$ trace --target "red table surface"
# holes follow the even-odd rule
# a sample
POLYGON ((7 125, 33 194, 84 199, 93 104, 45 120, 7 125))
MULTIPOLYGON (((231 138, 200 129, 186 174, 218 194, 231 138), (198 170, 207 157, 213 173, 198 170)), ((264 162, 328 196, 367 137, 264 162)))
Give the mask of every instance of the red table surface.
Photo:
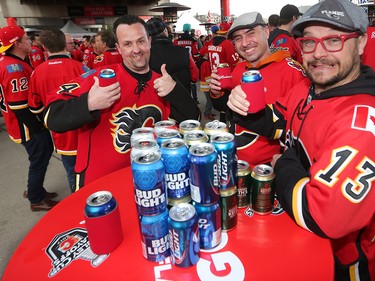
POLYGON ((329 241, 321 238, 297 226, 286 214, 261 216, 256 214, 251 217, 244 214, 245 209, 239 209, 237 228, 223 235, 223 242, 217 247, 208 252, 201 252, 201 257, 197 265, 189 268, 179 268, 173 265, 169 257, 161 263, 150 262, 143 257, 140 234, 134 199, 131 169, 126 168, 95 181, 62 201, 39 221, 17 248, 8 264, 3 276, 2 281, 35 280, 177 280, 240 280, 317 281, 333 280, 333 259, 329 241), (83 213, 86 199, 92 193, 100 190, 109 190, 117 200, 120 208, 124 240, 110 255, 100 262, 95 263, 97 256, 93 255, 88 245, 83 213), (55 245, 53 251, 51 255, 51 245, 55 245))

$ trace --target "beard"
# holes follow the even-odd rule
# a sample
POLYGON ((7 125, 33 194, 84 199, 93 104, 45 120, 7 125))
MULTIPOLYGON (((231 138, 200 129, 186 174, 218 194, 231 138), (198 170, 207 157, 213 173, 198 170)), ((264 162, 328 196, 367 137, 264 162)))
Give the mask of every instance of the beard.
POLYGON ((357 57, 354 59, 343 63, 338 60, 323 59, 319 60, 314 59, 314 60, 307 62, 306 72, 309 79, 318 87, 324 89, 331 88, 347 78, 353 73, 360 63, 359 59, 357 57), (329 75, 325 72, 320 72, 311 70, 316 64, 336 67, 339 70, 335 74, 329 75))

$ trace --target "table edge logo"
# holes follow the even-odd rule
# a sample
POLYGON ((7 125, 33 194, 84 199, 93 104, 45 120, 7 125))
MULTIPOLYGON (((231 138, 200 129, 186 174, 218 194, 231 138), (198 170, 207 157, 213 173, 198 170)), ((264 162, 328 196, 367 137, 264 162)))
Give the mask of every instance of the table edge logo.
POLYGON ((69 230, 62 233, 57 234, 51 241, 48 245, 45 251, 47 255, 52 261, 52 267, 48 275, 49 278, 53 277, 59 273, 62 270, 68 266, 74 261, 80 259, 85 260, 90 262, 92 267, 97 267, 106 260, 109 254, 102 255, 98 255, 92 252, 88 238, 87 234, 87 230, 83 228, 74 228, 69 230))

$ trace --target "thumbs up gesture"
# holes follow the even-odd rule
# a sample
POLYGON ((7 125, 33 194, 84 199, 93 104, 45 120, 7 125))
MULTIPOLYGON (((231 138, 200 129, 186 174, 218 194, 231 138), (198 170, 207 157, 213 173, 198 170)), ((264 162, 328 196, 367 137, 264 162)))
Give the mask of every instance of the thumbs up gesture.
POLYGON ((160 97, 163 97, 167 95, 172 91, 176 84, 176 83, 166 70, 166 64, 163 64, 161 67, 161 71, 162 77, 158 78, 154 80, 154 87, 160 97))

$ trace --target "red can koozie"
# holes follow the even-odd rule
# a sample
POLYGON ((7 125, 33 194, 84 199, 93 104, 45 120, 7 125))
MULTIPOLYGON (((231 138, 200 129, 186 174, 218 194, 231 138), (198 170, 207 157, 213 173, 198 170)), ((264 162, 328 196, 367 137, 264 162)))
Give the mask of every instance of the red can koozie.
POLYGON ((110 192, 106 191, 98 191, 87 198, 84 216, 91 250, 98 255, 111 253, 123 240, 123 235, 121 222, 119 209, 116 201, 110 192))
POLYGON ((262 77, 259 71, 255 70, 244 71, 242 78, 242 82, 241 86, 242 90, 246 93, 247 97, 246 98, 250 104, 248 111, 250 113, 254 113, 258 112, 262 110, 266 107, 265 95, 264 84, 262 77))
POLYGON ((111 85, 116 82, 117 82, 117 78, 115 73, 114 70, 107 68, 108 69, 103 69, 100 71, 99 78, 99 86, 101 87, 105 87, 111 85))
POLYGON ((221 76, 220 77, 221 88, 224 90, 231 90, 232 88, 232 75, 231 70, 228 64, 226 63, 222 63, 217 66, 217 75, 221 76))

